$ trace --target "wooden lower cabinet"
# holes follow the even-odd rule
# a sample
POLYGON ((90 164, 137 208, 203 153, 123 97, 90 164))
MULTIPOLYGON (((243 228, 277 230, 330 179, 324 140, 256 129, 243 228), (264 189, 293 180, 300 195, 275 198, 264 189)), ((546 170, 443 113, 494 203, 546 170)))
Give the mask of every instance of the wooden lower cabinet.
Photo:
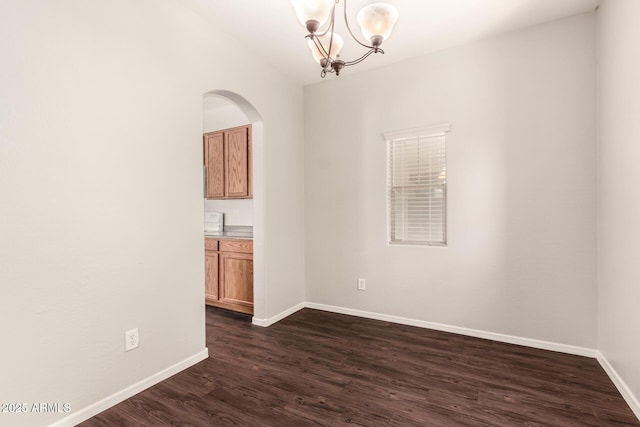
POLYGON ((233 306, 240 311, 253 314, 253 254, 241 253, 221 252, 220 257, 219 290, 219 302, 233 306))
POLYGON ((205 238, 205 304, 250 314, 253 314, 253 242, 249 240, 225 239, 215 239, 205 238))
POLYGON ((217 252, 205 251, 205 292, 206 298, 217 302, 219 298, 219 253, 217 252))

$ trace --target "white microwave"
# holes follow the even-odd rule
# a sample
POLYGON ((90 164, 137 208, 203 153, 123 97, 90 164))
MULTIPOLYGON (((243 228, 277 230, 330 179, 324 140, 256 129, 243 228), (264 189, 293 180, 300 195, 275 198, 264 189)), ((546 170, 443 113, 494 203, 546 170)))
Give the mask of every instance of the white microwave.
POLYGON ((221 212, 205 212, 204 225, 204 232, 219 232, 223 231, 224 219, 224 214, 221 212))

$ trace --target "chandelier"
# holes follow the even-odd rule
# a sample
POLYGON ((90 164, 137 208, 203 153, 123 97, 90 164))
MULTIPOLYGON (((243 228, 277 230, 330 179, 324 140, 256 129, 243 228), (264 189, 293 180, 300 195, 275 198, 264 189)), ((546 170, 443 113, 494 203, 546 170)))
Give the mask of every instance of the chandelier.
POLYGON ((291 0, 297 16, 308 32, 306 36, 312 55, 322 68, 321 77, 325 77, 327 73, 334 73, 339 76, 341 70, 345 67, 358 64, 374 53, 384 53, 380 46, 389 36, 398 17, 398 10, 388 3, 374 3, 364 7, 357 13, 357 21, 364 37, 367 42, 362 42, 353 34, 348 21, 346 0, 343 1, 344 17, 346 29, 354 40, 367 50, 359 58, 349 61, 345 61, 340 58, 340 52, 344 44, 343 38, 334 31, 336 7, 340 0, 291 0), (328 21, 328 26, 322 28, 328 21))

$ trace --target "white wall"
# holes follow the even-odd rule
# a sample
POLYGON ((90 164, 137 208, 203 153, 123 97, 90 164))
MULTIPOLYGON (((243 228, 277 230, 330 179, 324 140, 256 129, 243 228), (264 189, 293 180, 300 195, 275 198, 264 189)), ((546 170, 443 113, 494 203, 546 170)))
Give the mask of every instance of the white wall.
MULTIPOLYGON (((0 328, 2 339, 0 395, 1 402, 69 402, 74 412, 205 350, 202 177, 201 170, 202 95, 217 88, 233 91, 248 99, 264 118, 264 161, 260 186, 264 202, 265 299, 255 310, 262 317, 269 317, 304 300, 303 213, 302 89, 245 51, 181 3, 173 0, 154 0, 93 2, 28 0, 0 3, 2 78, 0 84, 0 328), (140 328, 140 349, 125 354, 123 348, 124 330, 140 328), (219 57, 225 58, 225 67, 219 67, 219 57), (254 69, 260 69, 260 79, 256 79, 254 69)), ((40 426, 61 418, 66 414, 1 415, 0 424, 40 426)))
POLYGON ((203 132, 209 132, 245 125, 250 123, 249 119, 245 115, 238 106, 222 97, 209 95, 204 97, 203 102, 203 132))
POLYGON ((356 73, 357 67, 345 69, 342 75, 305 88, 305 159, 306 277, 307 301, 589 348, 596 347, 596 265, 595 24, 593 14, 586 14, 370 71, 356 73), (381 133, 445 122, 453 126, 448 138, 448 197, 449 243, 447 248, 390 247, 386 243, 386 152, 381 133), (367 279, 367 291, 360 292, 355 289, 358 276, 367 279))
POLYGON ((218 200, 204 200, 204 212, 220 212, 224 213, 224 226, 253 226, 253 216, 254 212, 252 199, 240 199, 218 200))
POLYGON ((635 397, 635 411, 639 410, 640 386, 640 343, 638 339, 640 288, 640 260, 638 249, 640 238, 640 195, 637 189, 640 182, 640 169, 637 162, 640 157, 640 128, 638 121, 640 114, 640 58, 637 53, 640 42, 640 28, 637 21, 640 16, 640 2, 633 0, 604 0, 598 12, 598 96, 599 100, 598 125, 598 340, 599 349, 635 397))

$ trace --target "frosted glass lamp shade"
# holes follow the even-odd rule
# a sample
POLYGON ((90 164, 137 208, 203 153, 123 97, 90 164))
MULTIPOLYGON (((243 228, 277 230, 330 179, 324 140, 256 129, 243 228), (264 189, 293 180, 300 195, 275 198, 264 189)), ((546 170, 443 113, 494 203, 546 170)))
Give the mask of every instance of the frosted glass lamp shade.
MULTIPOLYGON (((333 41, 331 44, 331 51, 329 52, 330 38, 330 34, 326 34, 326 35, 317 39, 321 44, 326 52, 328 52, 331 59, 336 59, 340 52, 344 44, 342 37, 334 33, 333 37, 333 41)), ((320 63, 323 58, 325 58, 324 53, 320 52, 313 40, 308 39, 308 45, 315 60, 320 63)))
POLYGON ((291 2, 296 12, 297 17, 302 24, 307 27, 307 21, 318 21, 318 26, 322 26, 327 20, 334 4, 334 0, 292 0, 291 2))
POLYGON ((372 41, 372 38, 382 38, 378 44, 389 37, 398 18, 398 10, 393 6, 386 3, 374 3, 362 8, 357 15, 357 21, 365 38, 371 41, 375 45, 376 43, 372 41))

